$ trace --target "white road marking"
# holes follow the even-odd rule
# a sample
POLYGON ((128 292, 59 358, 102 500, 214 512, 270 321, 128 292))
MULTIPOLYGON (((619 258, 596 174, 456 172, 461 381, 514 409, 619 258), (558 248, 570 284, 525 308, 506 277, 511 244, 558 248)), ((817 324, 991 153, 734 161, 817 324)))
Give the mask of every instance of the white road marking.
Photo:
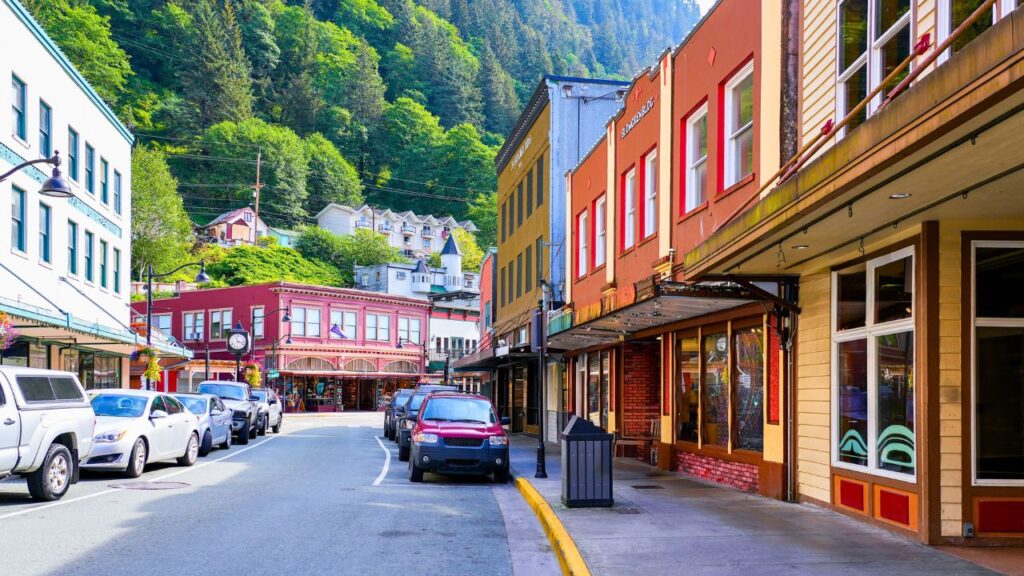
MULTIPOLYGON (((120 488, 115 488, 70 499, 63 499, 53 502, 5 514, 0 516, 0 520, 27 514, 89 499, 117 492, 124 491, 120 488)), ((161 476, 156 477, 144 478, 143 481, 158 481, 184 473, 196 470, 215 463, 228 459, 265 444, 279 436, 273 436, 266 438, 257 444, 232 452, 219 458, 196 465, 178 470, 161 476)))
POLYGON ((373 483, 372 486, 378 486, 382 483, 386 476, 391 462, 391 452, 381 441, 379 437, 375 435, 374 437, 386 455, 383 467, 380 473, 373 483))

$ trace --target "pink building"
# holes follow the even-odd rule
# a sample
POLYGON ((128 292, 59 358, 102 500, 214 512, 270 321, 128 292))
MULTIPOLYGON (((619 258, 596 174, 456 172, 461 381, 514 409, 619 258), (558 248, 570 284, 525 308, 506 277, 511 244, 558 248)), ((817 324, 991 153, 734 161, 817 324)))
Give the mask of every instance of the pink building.
MULTIPOLYGON (((235 379, 235 358, 226 351, 225 332, 238 323, 253 335, 254 349, 243 361, 257 361, 263 368, 265 382, 279 390, 286 399, 288 411, 333 411, 341 409, 376 409, 380 397, 400 387, 409 387, 425 376, 425 355, 422 346, 428 333, 429 302, 371 292, 281 282, 260 285, 182 292, 174 297, 156 300, 153 304, 153 326, 171 334, 195 352, 195 359, 167 380, 162 388, 192 390, 205 379, 235 379)), ((132 307, 145 314, 145 302, 135 302, 132 307)))

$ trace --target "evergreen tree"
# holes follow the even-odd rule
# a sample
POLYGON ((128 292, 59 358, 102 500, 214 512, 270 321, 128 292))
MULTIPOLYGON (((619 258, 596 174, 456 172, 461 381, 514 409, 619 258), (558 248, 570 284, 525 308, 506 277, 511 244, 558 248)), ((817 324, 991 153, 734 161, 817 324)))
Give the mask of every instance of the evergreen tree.
POLYGON ((515 122, 521 109, 521 105, 515 90, 514 82, 507 72, 502 68, 489 44, 485 42, 480 59, 480 69, 478 80, 483 103, 484 130, 504 135, 509 133, 515 122))
POLYGON ((158 270, 170 270, 182 263, 187 256, 192 240, 191 222, 184 208, 182 199, 177 192, 177 182, 169 170, 164 154, 140 145, 133 150, 132 161, 131 268, 135 277, 141 279, 147 266, 151 265, 158 270))
POLYGON ((362 187, 357 171, 340 153, 331 142, 318 132, 304 138, 303 144, 307 160, 307 196, 306 211, 313 216, 330 203, 335 203, 352 206, 358 206, 363 202, 362 187))
POLYGON ((317 84, 317 66, 318 40, 314 17, 308 0, 303 7, 285 7, 278 5, 275 16, 277 37, 277 42, 281 50, 281 56, 274 79, 274 104, 272 116, 302 135, 314 132, 317 115, 324 106, 317 84))

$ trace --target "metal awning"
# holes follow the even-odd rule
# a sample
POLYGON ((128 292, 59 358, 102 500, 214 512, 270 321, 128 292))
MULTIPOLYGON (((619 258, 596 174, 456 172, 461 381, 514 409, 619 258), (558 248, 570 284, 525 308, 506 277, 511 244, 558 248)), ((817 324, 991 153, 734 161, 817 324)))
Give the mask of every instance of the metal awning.
POLYGON ((631 304, 550 336, 548 340, 548 348, 569 351, 611 344, 623 340, 637 332, 749 304, 768 300, 770 295, 754 287, 748 288, 732 282, 713 282, 690 284, 664 281, 651 284, 637 292, 637 301, 631 304))

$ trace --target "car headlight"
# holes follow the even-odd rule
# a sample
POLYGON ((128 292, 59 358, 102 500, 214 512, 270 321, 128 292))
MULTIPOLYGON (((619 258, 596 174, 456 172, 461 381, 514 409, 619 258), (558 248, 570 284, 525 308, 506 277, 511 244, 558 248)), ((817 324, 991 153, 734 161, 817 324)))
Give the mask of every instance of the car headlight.
POLYGON ((407 419, 403 421, 403 427, 410 430, 414 428, 415 424, 414 420, 407 419))
POLYGON ((508 440, 507 436, 503 435, 497 436, 489 436, 489 445, 493 447, 508 446, 508 440))
POLYGON ((438 435, 431 433, 424 433, 423 432, 416 434, 413 438, 414 441, 421 444, 436 444, 438 440, 438 435))
POLYGON ((126 434, 128 430, 123 430, 118 432, 106 432, 95 435, 94 441, 100 443, 112 443, 120 441, 126 434))

